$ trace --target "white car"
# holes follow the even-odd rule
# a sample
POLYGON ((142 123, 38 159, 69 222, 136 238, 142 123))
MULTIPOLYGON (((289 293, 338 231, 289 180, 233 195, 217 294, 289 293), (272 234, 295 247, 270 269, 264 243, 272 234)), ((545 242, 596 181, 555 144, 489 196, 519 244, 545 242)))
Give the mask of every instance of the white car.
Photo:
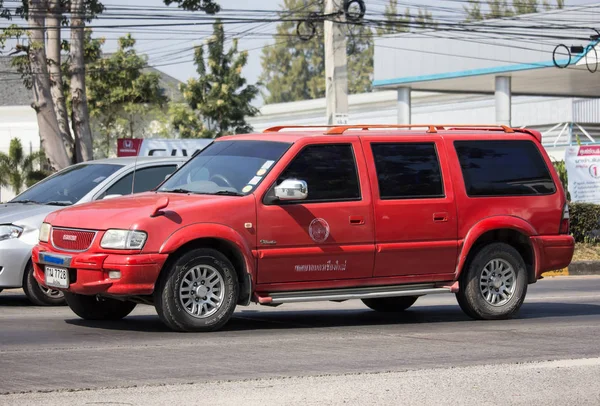
POLYGON ((64 303, 64 298, 61 292, 44 288, 34 279, 31 261, 31 250, 38 241, 39 228, 47 214, 66 206, 151 190, 161 183, 189 158, 183 157, 159 158, 155 157, 128 157, 96 160, 70 166, 36 184, 8 202, 0 205, 0 290, 11 288, 22 288, 30 301, 37 305, 59 305, 64 303))

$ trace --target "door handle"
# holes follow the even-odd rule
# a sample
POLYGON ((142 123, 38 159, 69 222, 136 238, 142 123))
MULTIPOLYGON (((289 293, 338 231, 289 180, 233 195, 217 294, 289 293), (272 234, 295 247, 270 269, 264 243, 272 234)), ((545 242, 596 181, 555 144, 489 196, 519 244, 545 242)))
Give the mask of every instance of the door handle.
POLYGON ((365 223, 364 217, 362 216, 350 216, 349 219, 350 224, 353 225, 364 225, 365 223))
POLYGON ((436 222, 447 222, 448 220, 448 213, 442 212, 438 212, 440 213, 434 213, 433 216, 433 221, 436 222))

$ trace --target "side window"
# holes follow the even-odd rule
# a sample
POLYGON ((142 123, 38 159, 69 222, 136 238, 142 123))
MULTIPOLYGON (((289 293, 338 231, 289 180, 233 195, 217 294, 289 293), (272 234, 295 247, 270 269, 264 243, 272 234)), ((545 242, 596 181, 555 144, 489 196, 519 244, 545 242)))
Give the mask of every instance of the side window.
POLYGON ((381 199, 435 198, 444 196, 443 182, 438 157, 434 143, 375 143, 371 145, 375 162, 380 195, 381 199))
POLYGON ((540 195, 555 193, 556 188, 547 166, 537 146, 532 141, 511 140, 501 141, 489 140, 491 141, 455 141, 454 145, 459 158, 467 193, 470 196, 540 195))
MULTIPOLYGON (((169 165, 167 166, 162 166, 138 169, 136 173, 134 188, 134 193, 139 193, 151 190, 164 181, 166 176, 174 172, 177 167, 174 165, 169 165)), ((107 195, 111 195, 115 194, 122 195, 128 195, 132 193, 133 173, 129 173, 111 186, 99 198, 103 198, 107 195)))
POLYGON ((348 144, 340 145, 312 145, 305 148, 296 156, 288 167, 278 178, 277 185, 287 179, 297 179, 306 181, 308 186, 308 198, 304 201, 330 201, 359 200, 361 196, 355 159, 352 146, 348 144))

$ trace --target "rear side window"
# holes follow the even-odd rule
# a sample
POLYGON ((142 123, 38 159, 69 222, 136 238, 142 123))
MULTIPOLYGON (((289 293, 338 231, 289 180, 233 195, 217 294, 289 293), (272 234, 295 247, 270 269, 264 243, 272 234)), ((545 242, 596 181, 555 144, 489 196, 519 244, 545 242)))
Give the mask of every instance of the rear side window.
POLYGON ((133 171, 116 182, 104 192, 100 198, 103 198, 108 195, 128 195, 132 193, 132 185, 133 187, 133 193, 139 193, 148 191, 153 189, 165 180, 166 176, 172 173, 177 169, 176 165, 164 165, 166 166, 161 166, 138 169, 136 171, 135 184, 133 177, 133 171))
POLYGON ((371 145, 376 167, 380 195, 381 199, 435 198, 444 196, 442 177, 438 157, 434 143, 381 143, 371 145))
POLYGON ((505 141, 455 141, 455 146, 462 169, 466 189, 468 196, 540 195, 552 194, 556 191, 556 187, 545 162, 536 145, 532 141, 507 140, 505 141))

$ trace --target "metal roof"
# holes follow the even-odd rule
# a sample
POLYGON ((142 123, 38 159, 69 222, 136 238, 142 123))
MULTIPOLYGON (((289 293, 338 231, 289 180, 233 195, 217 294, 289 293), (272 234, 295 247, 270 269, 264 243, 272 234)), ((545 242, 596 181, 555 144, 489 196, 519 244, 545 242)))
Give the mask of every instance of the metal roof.
POLYGON ((487 20, 463 25, 458 32, 456 27, 444 27, 443 23, 436 29, 380 37, 375 40, 374 87, 380 89, 407 87, 421 91, 468 93, 494 93, 494 76, 510 76, 512 80, 512 94, 519 95, 595 97, 600 95, 600 59, 600 48, 594 27, 600 27, 600 3, 520 16, 509 19, 487 20), (582 46, 585 51, 580 54, 570 54, 570 46, 582 46), (555 63, 566 68, 562 69, 556 67, 555 63))
POLYGON ((178 163, 187 161, 188 157, 162 157, 140 156, 136 157, 129 157, 107 158, 88 161, 79 164, 116 164, 125 166, 129 165, 147 163, 147 162, 164 163, 171 163, 175 162, 178 163))

